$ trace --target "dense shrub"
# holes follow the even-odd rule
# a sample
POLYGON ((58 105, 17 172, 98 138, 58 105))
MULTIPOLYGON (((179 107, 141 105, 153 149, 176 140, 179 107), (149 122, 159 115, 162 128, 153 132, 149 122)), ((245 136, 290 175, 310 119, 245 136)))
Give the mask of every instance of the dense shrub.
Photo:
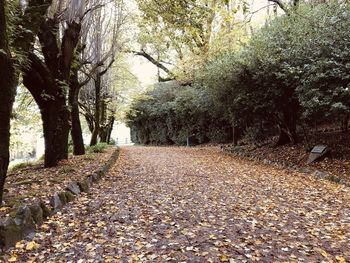
POLYGON ((191 87, 172 84, 160 84, 143 98, 136 101, 128 115, 129 124, 132 129, 134 142, 160 144, 173 143, 182 144, 189 135, 195 134, 200 142, 213 141, 226 141, 232 137, 231 127, 236 127, 238 131, 246 133, 246 137, 260 140, 273 133, 280 132, 277 144, 296 143, 298 139, 297 132, 298 125, 302 126, 331 121, 341 121, 346 128, 350 110, 350 29, 350 12, 348 4, 313 4, 302 4, 285 15, 275 18, 252 36, 248 44, 240 49, 218 55, 206 64, 194 79, 191 87))
POLYGON ((347 120, 349 113, 349 69, 350 43, 349 19, 350 13, 348 5, 321 5, 314 6, 303 5, 290 14, 276 18, 254 35, 247 46, 233 53, 221 55, 209 63, 200 75, 201 82, 216 99, 216 104, 225 109, 226 116, 232 123, 251 133, 252 129, 257 130, 269 132, 279 128, 280 132, 280 139, 278 143, 297 142, 297 125, 311 124, 318 122, 340 120, 347 120))
POLYGON ((186 143, 186 139, 191 136, 195 137, 196 141, 200 143, 204 143, 210 141, 227 141, 231 135, 226 132, 229 125, 224 119, 219 116, 215 116, 215 111, 212 111, 213 103, 205 90, 189 86, 182 86, 175 80, 170 82, 157 84, 153 90, 148 92, 133 103, 131 110, 127 113, 128 123, 131 129, 132 139, 135 143, 146 144, 175 144, 182 145, 186 143))

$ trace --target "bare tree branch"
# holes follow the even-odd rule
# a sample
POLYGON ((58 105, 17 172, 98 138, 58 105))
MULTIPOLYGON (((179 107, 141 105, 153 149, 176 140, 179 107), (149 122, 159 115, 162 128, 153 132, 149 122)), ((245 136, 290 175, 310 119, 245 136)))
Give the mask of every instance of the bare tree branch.
POLYGON ((161 69, 169 75, 172 76, 174 76, 174 74, 166 67, 160 62, 155 59, 143 49, 140 50, 142 51, 129 51, 129 52, 139 56, 141 56, 145 58, 150 62, 156 66, 161 69))
POLYGON ((286 13, 288 13, 288 10, 284 4, 281 0, 267 0, 276 4, 286 13))

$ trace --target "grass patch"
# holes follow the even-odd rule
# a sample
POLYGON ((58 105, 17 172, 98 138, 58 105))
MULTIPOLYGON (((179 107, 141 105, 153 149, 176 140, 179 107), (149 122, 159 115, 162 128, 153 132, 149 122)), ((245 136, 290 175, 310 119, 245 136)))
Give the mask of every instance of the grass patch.
POLYGON ((93 146, 88 146, 86 149, 87 152, 92 153, 101 153, 105 151, 108 146, 108 144, 106 143, 99 143, 93 146))
POLYGON ((13 172, 23 169, 33 167, 34 165, 34 163, 32 162, 22 162, 24 163, 19 163, 10 168, 10 171, 13 172))

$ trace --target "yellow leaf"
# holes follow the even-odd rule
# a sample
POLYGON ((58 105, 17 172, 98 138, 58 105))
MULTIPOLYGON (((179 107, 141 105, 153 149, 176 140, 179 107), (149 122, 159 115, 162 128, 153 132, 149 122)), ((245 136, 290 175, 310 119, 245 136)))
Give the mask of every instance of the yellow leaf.
POLYGON ((105 223, 104 222, 100 222, 96 224, 98 225, 96 226, 100 227, 105 225, 105 223))
POLYGON ((340 263, 346 263, 346 260, 341 256, 336 256, 336 260, 340 263))
POLYGON ((95 247, 90 243, 88 244, 87 244, 85 248, 87 252, 88 251, 95 250, 95 247))
POLYGON ((32 242, 27 243, 26 248, 26 250, 32 250, 38 248, 38 244, 34 241, 30 241, 32 242))
POLYGON ((215 240, 217 239, 215 235, 213 234, 212 233, 209 237, 210 239, 215 240))
POLYGON ((8 259, 8 262, 16 262, 17 261, 17 257, 16 256, 12 256, 12 257, 8 259))
POLYGON ((328 258, 328 253, 326 251, 322 250, 320 250, 321 255, 326 258, 328 258))
POLYGON ((219 257, 221 262, 228 262, 229 260, 229 259, 226 255, 222 254, 224 255, 220 255, 220 257, 219 257))
POLYGON ((24 248, 24 244, 20 242, 17 242, 15 246, 15 248, 20 249, 24 248))
POLYGON ((47 230, 50 228, 49 225, 45 224, 44 223, 41 227, 42 229, 47 230))

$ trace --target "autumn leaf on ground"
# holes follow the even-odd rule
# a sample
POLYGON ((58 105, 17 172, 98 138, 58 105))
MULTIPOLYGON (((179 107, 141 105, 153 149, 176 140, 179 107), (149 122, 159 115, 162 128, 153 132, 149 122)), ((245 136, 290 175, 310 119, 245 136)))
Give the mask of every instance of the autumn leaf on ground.
POLYGON ((341 263, 350 262, 349 230, 350 189, 345 187, 318 180, 298 173, 246 161, 223 153, 214 147, 134 147, 122 148, 118 161, 100 183, 91 188, 90 193, 82 195, 53 216, 30 243, 19 242, 16 247, 5 252, 8 256, 16 255, 17 262, 27 262, 34 258, 41 262, 84 262, 89 260, 93 262, 140 262, 144 261, 157 262, 273 262, 273 258, 280 262, 316 262, 329 261, 341 263))
POLYGON ((34 241, 30 241, 32 242, 28 242, 25 248, 27 249, 25 250, 31 250, 36 249, 40 246, 34 241))

